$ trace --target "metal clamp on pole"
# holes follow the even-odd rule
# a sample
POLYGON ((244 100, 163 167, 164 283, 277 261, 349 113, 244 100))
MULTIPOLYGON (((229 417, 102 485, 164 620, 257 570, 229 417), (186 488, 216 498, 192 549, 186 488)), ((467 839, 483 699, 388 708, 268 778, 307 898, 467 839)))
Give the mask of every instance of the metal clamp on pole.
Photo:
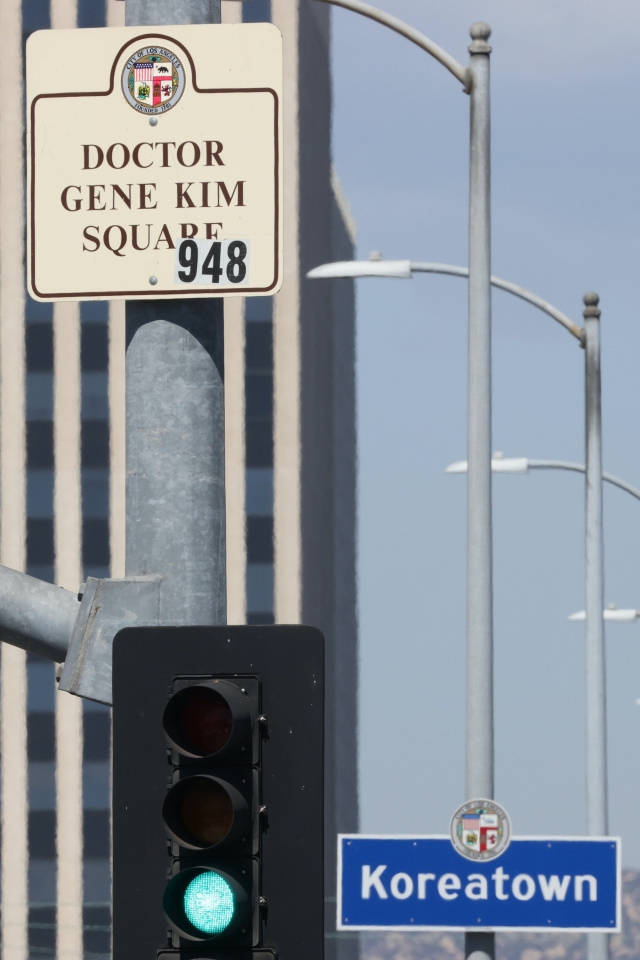
POLYGON ((113 638, 118 631, 128 626, 153 626, 159 623, 161 575, 123 579, 98 579, 89 577, 84 587, 80 607, 59 682, 60 689, 78 696, 98 701, 108 705, 112 704, 112 652, 113 638))

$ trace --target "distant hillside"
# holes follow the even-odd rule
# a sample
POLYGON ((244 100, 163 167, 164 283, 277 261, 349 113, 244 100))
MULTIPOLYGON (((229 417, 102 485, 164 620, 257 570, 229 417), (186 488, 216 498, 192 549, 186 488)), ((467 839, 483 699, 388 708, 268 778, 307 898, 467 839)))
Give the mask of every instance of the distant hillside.
MULTIPOLYGON (((463 960, 463 934, 421 933, 390 933, 386 934, 362 934, 362 960, 463 960)), ((510 934, 498 933, 497 938, 496 960, 586 960, 586 936, 582 934, 510 934)), ((611 960, 640 960, 640 872, 625 870, 623 874, 623 931, 611 937, 611 960)))

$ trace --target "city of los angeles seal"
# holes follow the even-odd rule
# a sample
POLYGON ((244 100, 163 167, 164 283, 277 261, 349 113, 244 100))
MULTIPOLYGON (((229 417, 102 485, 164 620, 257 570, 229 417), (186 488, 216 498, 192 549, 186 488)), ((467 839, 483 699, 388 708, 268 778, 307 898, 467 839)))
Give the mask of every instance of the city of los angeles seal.
POLYGON ((139 50, 126 61, 122 76, 122 89, 127 102, 137 111, 146 115, 162 114, 176 105, 182 95, 185 85, 185 76, 181 60, 170 50, 162 47, 150 46, 139 50))
POLYGON ((482 799, 468 801, 459 807, 452 818, 450 830, 451 840, 456 851, 467 858, 479 861, 489 860, 497 857, 505 851, 510 842, 511 826, 509 818, 505 810, 493 801, 482 799))

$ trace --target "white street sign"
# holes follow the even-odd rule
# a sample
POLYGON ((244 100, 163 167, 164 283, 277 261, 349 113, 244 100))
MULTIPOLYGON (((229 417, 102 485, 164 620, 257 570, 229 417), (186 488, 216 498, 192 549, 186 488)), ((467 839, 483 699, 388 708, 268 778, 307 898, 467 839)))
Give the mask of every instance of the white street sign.
POLYGON ((38 31, 27 42, 28 166, 28 280, 30 295, 42 301, 134 298, 272 295, 280 288, 282 272, 282 99, 282 52, 280 31, 266 24, 176 26, 38 31))

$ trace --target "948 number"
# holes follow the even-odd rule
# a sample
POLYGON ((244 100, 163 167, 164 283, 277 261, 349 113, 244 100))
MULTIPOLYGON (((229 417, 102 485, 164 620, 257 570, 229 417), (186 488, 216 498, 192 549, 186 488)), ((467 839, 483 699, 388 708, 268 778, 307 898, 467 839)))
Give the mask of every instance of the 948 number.
POLYGON ((243 282, 247 275, 247 257, 248 251, 247 242, 240 240, 213 241, 209 247, 208 241, 198 241, 194 239, 184 239, 179 244, 177 252, 177 278, 181 283, 186 283, 239 284, 243 282))

